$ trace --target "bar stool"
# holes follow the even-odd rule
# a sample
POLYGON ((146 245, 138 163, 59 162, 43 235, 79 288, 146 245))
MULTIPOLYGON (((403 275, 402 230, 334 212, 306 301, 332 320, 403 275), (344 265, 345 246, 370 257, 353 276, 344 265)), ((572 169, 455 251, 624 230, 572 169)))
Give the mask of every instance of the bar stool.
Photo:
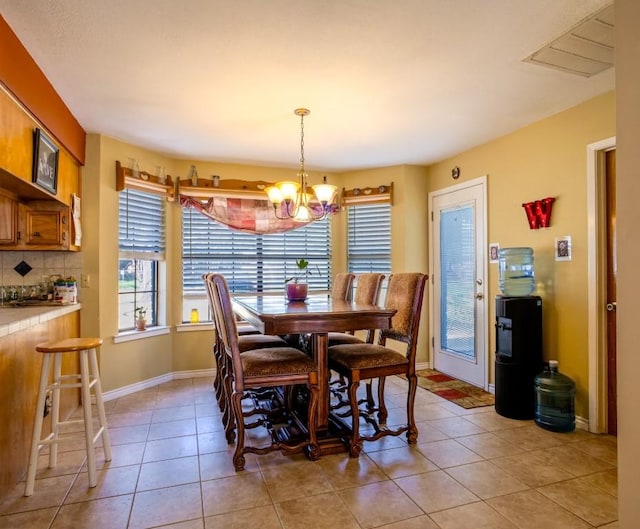
POLYGON ((36 345, 36 351, 44 354, 31 445, 24 496, 31 496, 34 491, 35 479, 39 451, 44 445, 49 445, 49 469, 56 466, 58 443, 72 439, 59 437, 59 430, 61 426, 73 424, 84 423, 89 481, 89 487, 96 487, 97 481, 94 444, 101 436, 106 461, 111 461, 111 448, 103 400, 96 353, 96 348, 102 345, 103 341, 99 338, 71 338, 55 342, 36 345), (63 421, 59 421, 60 401, 60 390, 81 388, 81 394, 84 419, 63 421), (80 374, 61 375, 62 354, 72 352, 79 352, 80 374), (48 391, 52 391, 51 422, 51 433, 42 439, 43 413, 46 397, 48 391), (94 433, 91 403, 91 390, 93 386, 99 423, 99 429, 94 433), (51 362, 53 358, 53 382, 49 384, 51 362))

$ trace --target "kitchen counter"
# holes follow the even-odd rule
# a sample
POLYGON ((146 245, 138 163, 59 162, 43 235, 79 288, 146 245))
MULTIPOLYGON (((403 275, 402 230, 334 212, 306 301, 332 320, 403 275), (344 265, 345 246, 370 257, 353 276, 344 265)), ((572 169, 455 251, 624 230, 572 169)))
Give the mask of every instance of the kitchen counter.
POLYGON ((25 307, 0 307, 0 337, 28 329, 39 324, 59 317, 80 310, 82 304, 69 304, 67 305, 33 306, 25 307))

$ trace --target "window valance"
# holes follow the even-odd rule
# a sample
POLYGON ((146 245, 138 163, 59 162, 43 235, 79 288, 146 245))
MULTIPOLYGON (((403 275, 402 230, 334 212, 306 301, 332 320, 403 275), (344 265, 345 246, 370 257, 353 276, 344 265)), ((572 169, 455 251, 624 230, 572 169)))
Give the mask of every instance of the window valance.
MULTIPOLYGON (((282 220, 275 216, 272 203, 268 201, 265 188, 274 184, 264 181, 255 181, 228 179, 203 179, 198 179, 195 186, 188 180, 178 180, 178 188, 179 202, 182 207, 192 207, 204 215, 220 223, 242 232, 257 234, 284 233, 304 226, 310 223, 288 219, 282 220)), ((321 214, 321 206, 317 203, 317 214, 321 214)), ((336 205, 332 213, 337 213, 338 209, 336 205)), ((278 216, 285 217, 283 210, 278 216)))
POLYGON ((302 227, 309 223, 295 221, 291 219, 281 220, 275 217, 271 203, 266 200, 262 200, 247 198, 236 198, 224 196, 214 196, 204 200, 191 196, 179 194, 179 202, 182 207, 193 208, 208 217, 229 227, 242 232, 256 234, 282 233, 302 227))

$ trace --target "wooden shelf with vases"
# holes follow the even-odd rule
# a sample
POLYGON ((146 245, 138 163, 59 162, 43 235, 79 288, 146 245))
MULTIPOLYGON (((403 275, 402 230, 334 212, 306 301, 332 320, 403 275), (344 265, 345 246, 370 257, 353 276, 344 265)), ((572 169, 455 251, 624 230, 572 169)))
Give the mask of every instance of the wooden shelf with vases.
POLYGON ((123 166, 120 161, 116 161, 116 190, 121 191, 126 188, 155 194, 164 195, 168 201, 175 201, 175 186, 170 176, 168 174, 164 183, 159 182, 157 176, 143 171, 139 171, 139 176, 135 176, 130 168, 123 166))
POLYGON ((378 203, 393 202, 393 181, 389 184, 370 187, 347 189, 343 188, 341 197, 342 207, 357 204, 373 204, 378 203))
POLYGON ((204 199, 216 196, 223 196, 229 198, 241 198, 263 200, 267 200, 267 196, 265 192, 265 188, 274 184, 266 181, 251 181, 236 179, 223 179, 219 178, 215 180, 211 179, 198 178, 197 185, 194 186, 189 179, 178 179, 178 194, 191 197, 204 199))

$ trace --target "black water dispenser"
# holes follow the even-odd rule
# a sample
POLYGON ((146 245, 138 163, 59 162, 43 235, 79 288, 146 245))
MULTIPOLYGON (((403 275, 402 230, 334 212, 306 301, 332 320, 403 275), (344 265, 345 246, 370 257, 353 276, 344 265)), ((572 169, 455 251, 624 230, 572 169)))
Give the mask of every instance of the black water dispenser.
POLYGON ((518 297, 496 296, 496 324, 495 393, 495 409, 498 414, 512 419, 533 419, 535 404, 534 378, 543 369, 542 348, 542 299, 537 296, 522 296, 518 297))

